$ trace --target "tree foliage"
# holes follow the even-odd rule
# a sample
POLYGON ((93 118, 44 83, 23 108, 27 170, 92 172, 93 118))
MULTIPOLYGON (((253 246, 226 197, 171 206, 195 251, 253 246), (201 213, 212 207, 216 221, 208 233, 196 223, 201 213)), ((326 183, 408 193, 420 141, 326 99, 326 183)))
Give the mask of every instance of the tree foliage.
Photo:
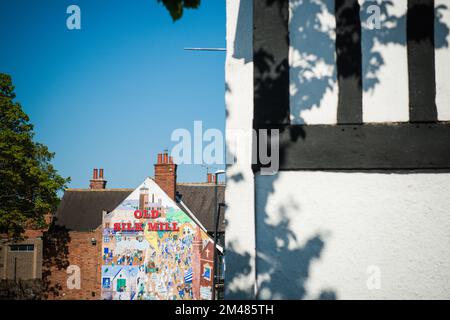
POLYGON ((57 192, 65 187, 69 180, 60 176, 50 162, 54 156, 46 146, 33 140, 34 135, 33 126, 24 112, 20 104, 14 101, 15 97, 14 88, 10 75, 0 73, 0 233, 7 234, 12 238, 19 238, 23 232, 25 228, 40 228, 45 226, 44 215, 54 211, 59 203, 57 192))
POLYGON ((183 14, 183 10, 186 9, 195 9, 199 7, 200 5, 200 1, 202 0, 158 0, 158 2, 163 4, 169 12, 173 20, 175 21, 181 18, 183 14))

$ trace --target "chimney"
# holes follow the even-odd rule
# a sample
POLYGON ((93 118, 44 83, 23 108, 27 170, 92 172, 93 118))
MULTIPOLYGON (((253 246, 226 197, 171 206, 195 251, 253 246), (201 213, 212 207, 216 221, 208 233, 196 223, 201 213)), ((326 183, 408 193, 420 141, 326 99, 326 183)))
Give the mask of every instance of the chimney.
POLYGON ((155 177, 155 181, 166 193, 171 199, 175 200, 176 188, 176 175, 177 165, 173 163, 172 156, 169 160, 168 152, 166 150, 162 155, 158 154, 158 160, 154 167, 155 177))
POLYGON ((103 176, 104 170, 102 169, 93 169, 93 175, 91 181, 90 179, 90 183, 89 188, 92 189, 98 190, 101 189, 105 189, 107 181, 103 179, 105 178, 103 176))
POLYGON ((139 205, 139 210, 147 210, 148 208, 149 190, 148 188, 144 187, 143 186, 140 190, 139 205))

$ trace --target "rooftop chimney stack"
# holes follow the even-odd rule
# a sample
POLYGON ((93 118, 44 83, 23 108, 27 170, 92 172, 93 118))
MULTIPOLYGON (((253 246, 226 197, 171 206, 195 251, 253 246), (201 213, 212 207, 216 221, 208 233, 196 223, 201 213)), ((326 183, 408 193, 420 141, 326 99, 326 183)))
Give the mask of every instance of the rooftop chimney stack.
POLYGON ((104 174, 104 170, 103 169, 99 169, 99 170, 95 168, 94 170, 93 168, 93 175, 91 180, 90 181, 90 186, 89 184, 90 189, 94 190, 98 190, 105 189, 107 181, 105 180, 103 174, 104 174))
POLYGON ((177 165, 173 163, 173 158, 168 156, 168 151, 166 150, 163 154, 159 153, 158 155, 157 162, 154 166, 155 177, 155 181, 167 194, 171 199, 175 200, 176 188, 176 175, 177 165))

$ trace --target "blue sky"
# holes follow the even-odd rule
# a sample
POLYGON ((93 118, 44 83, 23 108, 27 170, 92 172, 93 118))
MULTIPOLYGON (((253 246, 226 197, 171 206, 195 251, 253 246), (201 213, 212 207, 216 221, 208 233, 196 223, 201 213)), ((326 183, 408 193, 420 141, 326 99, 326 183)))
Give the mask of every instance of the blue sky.
MULTIPOLYGON (((109 188, 135 187, 147 176, 153 175, 153 166, 157 153, 174 145, 170 140, 171 132, 178 127, 193 131, 194 120, 202 120, 204 129, 217 128, 223 131, 225 122, 224 91, 224 52, 184 52, 183 47, 225 47, 225 0, 202 0, 200 9, 185 11, 183 18, 174 23, 165 8, 155 0, 0 0, 0 36, 3 44, 0 53, 0 71, 11 75, 15 84, 17 98, 35 126, 36 140, 45 144, 56 154, 53 163, 62 175, 72 179, 71 188, 86 188, 93 168, 104 168, 109 188), (77 4, 81 10, 81 30, 66 29, 67 6, 77 4)), ((178 171, 178 181, 205 181, 206 169, 199 165, 180 165, 178 171)))

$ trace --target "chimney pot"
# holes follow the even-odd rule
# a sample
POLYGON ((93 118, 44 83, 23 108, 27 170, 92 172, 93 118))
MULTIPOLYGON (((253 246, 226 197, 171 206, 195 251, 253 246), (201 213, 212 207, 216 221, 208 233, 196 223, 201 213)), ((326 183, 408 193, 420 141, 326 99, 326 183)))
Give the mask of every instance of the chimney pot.
POLYGON ((166 153, 164 153, 163 159, 163 163, 167 164, 168 162, 168 154, 166 153))
POLYGON ((103 175, 104 171, 105 170, 101 169, 99 171, 99 177, 102 181, 103 179, 103 175))
POLYGON ((94 168, 96 169, 93 169, 93 179, 95 179, 93 180, 98 179, 98 169, 94 168))
POLYGON ((173 164, 173 157, 171 156, 169 156, 169 163, 172 164, 173 164))
POLYGON ((157 164, 161 164, 162 162, 162 154, 160 153, 158 153, 157 160, 157 164))

